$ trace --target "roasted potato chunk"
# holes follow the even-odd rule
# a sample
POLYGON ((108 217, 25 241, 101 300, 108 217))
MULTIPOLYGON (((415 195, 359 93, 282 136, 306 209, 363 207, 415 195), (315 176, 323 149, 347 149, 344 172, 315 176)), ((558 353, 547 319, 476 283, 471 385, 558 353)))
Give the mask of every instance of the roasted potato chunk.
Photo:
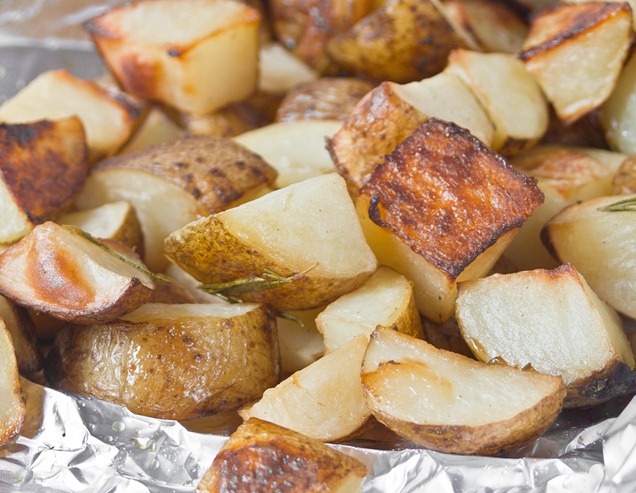
POLYGON ((324 308, 300 311, 286 312, 285 317, 277 316, 278 337, 281 360, 281 369, 284 374, 288 375, 300 370, 322 357, 324 353, 323 335, 316 328, 316 317, 322 312, 324 308))
POLYGON ((26 419, 26 407, 21 388, 17 364, 13 346, 11 336, 4 322, 0 318, 0 360, 2 363, 0 366, 0 445, 4 445, 17 437, 20 433, 26 419))
POLYGON ((569 263, 552 270, 539 269, 504 275, 493 275, 487 278, 460 283, 456 315, 464 337, 478 359, 487 362, 497 358, 519 368, 530 364, 536 371, 561 376, 568 389, 568 394, 565 405, 571 407, 594 404, 624 393, 633 382, 634 356, 622 327, 622 323, 615 311, 601 301, 577 271, 569 263))
POLYGON ((245 304, 147 304, 112 323, 79 327, 67 326, 58 333, 46 363, 46 376, 55 387, 126 405, 131 411, 147 416, 170 419, 187 419, 237 408, 260 397, 264 390, 278 382, 279 363, 275 324, 265 305, 245 304))
POLYGON ((197 492, 206 493, 233 491, 237 493, 250 493, 256 491, 262 493, 275 492, 320 493, 324 492, 345 493, 353 493, 360 491, 363 480, 367 473, 367 467, 357 460, 324 444, 319 441, 275 424, 252 417, 236 430, 215 458, 210 468, 197 487, 197 492))
POLYGON ((152 145, 156 145, 180 137, 183 133, 183 129, 168 116, 164 111, 157 107, 151 108, 135 132, 126 144, 119 150, 118 154, 124 154, 143 149, 152 145))
POLYGON ((72 204, 85 181, 88 170, 86 140, 82 123, 76 116, 56 121, 46 120, 24 124, 0 124, 0 208, 2 215, 0 222, 0 243, 11 243, 23 237, 36 225, 56 217, 72 204))
POLYGON ((37 338, 34 325, 27 311, 23 308, 18 306, 3 296, 0 296, 0 317, 4 322, 11 336, 12 341, 18 368, 22 372, 35 372, 41 369, 42 359, 37 343, 37 338))
POLYGON ((614 149, 625 153, 636 154, 636 108, 636 55, 632 54, 623 68, 612 92, 601 108, 599 119, 604 130, 606 140, 614 149))
POLYGON ((299 58, 281 45, 280 43, 274 42, 261 46, 259 60, 260 58, 260 66, 258 87, 261 92, 272 94, 285 94, 298 84, 310 81, 318 78, 318 73, 306 64, 299 58))
POLYGON ((617 195, 624 195, 636 193, 636 157, 630 157, 622 162, 612 181, 613 188, 612 189, 612 194, 617 195))

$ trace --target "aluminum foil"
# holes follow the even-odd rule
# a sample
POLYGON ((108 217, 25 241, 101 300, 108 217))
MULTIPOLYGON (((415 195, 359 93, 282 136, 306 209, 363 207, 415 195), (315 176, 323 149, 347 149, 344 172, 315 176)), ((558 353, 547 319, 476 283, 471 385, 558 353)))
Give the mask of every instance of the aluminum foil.
MULTIPOLYGON (((193 492, 237 420, 226 416, 209 423, 186 423, 190 429, 206 429, 209 433, 197 433, 176 422, 137 416, 120 406, 93 399, 63 393, 23 380, 22 385, 27 400, 28 418, 21 436, 13 443, 0 448, 0 492, 89 492, 94 493, 193 492)), ((627 396, 594 408, 565 411, 547 433, 518 453, 518 458, 492 458, 449 455, 416 448, 391 434, 374 431, 349 443, 335 447, 363 461, 371 471, 363 485, 363 492, 497 493, 502 492, 574 492, 631 493, 636 491, 636 399, 627 396)), ((91 78, 101 75, 104 69, 79 24, 119 1, 111 0, 0 0, 0 102, 14 94, 38 73, 49 69, 64 68, 82 77, 91 78)))

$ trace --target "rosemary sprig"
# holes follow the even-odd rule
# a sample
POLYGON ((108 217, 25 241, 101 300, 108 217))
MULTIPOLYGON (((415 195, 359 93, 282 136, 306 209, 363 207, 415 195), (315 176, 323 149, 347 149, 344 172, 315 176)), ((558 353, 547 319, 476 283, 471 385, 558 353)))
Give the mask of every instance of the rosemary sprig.
POLYGON ((172 280, 165 276, 151 271, 144 266, 137 263, 128 257, 119 253, 101 242, 89 233, 77 227, 67 225, 63 227, 70 231, 75 232, 92 243, 96 245, 118 259, 137 270, 145 274, 155 280, 170 284, 172 280))
POLYGON ((276 314, 278 317, 294 322, 298 324, 302 327, 304 327, 304 324, 302 320, 288 312, 280 311, 279 310, 276 314))
POLYGON ((609 212, 621 212, 636 211, 636 196, 618 201, 603 207, 599 208, 600 211, 609 212))

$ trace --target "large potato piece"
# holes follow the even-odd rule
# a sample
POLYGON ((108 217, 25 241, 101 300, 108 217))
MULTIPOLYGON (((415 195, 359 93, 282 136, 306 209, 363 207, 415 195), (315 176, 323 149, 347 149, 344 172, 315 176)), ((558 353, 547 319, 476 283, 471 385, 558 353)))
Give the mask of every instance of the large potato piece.
POLYGON ((636 222, 634 217, 636 209, 636 194, 622 196, 600 197, 582 202, 565 209, 550 220, 545 227, 543 234, 544 241, 551 251, 561 262, 571 262, 583 276, 597 295, 615 309, 631 317, 636 319, 636 306, 634 302, 636 295, 636 222))
POLYGON ((21 372, 34 372, 41 369, 42 360, 37 343, 37 338, 34 325, 27 311, 23 308, 18 306, 3 296, 0 296, 0 317, 4 322, 11 336, 12 340, 18 367, 21 372))
POLYGON ((257 491, 261 493, 354 493, 360 491, 367 469, 361 462, 318 441, 283 427, 253 417, 244 423, 235 431, 215 458, 210 468, 197 487, 197 493, 219 493, 229 491, 237 493, 251 493, 257 491))
POLYGON ((140 98, 156 100, 183 111, 200 115, 209 113, 227 104, 247 97, 256 89, 258 77, 258 55, 259 45, 258 30, 260 15, 257 10, 243 3, 230 0, 193 0, 186 3, 176 0, 150 0, 117 7, 91 20, 85 24, 99 52, 111 72, 125 91, 140 98))
POLYGON ((277 175, 275 170, 260 158, 230 139, 208 136, 187 136, 182 138, 102 161, 92 170, 81 193, 76 200, 77 208, 86 209, 121 200, 129 201, 135 208, 141 224, 144 240, 144 261, 152 270, 161 271, 168 265, 163 253, 163 240, 172 232, 194 220, 199 216, 222 210, 251 197, 272 185, 277 175))
POLYGON ((493 275, 487 278, 460 283, 456 315, 463 335, 477 358, 485 362, 498 358, 513 366, 524 367, 529 364, 538 371, 561 376, 568 389, 567 406, 572 407, 597 403, 625 392, 633 382, 634 356, 617 313, 600 300, 577 271, 569 263, 551 271, 540 269, 504 275, 493 275))
POLYGON ((150 300, 154 286, 152 278, 102 248, 88 239, 76 228, 60 226, 50 221, 37 226, 24 238, 0 255, 0 293, 18 304, 70 322, 81 323, 98 323, 112 320, 150 300))
POLYGON ((431 118, 399 145, 375 171, 360 193, 357 205, 367 239, 380 263, 391 266, 413 282, 416 303, 420 312, 439 324, 453 315, 458 281, 483 276, 490 270, 525 220, 543 201, 543 195, 532 179, 520 173, 465 130, 451 123, 431 118))
POLYGON ((360 376, 362 360, 367 343, 366 337, 360 335, 303 369, 295 373, 273 388, 266 390, 259 401, 239 411, 240 416, 245 420, 256 417, 296 431, 318 440, 331 442, 344 440, 360 433, 370 416, 370 412, 364 401, 360 376))
POLYGON ((124 405, 134 412, 153 417, 171 419, 187 419, 237 408, 260 397, 264 390, 276 384, 279 370, 278 350, 274 321, 265 306, 245 303, 232 305, 226 304, 147 304, 114 323, 79 327, 68 326, 58 333, 46 363, 46 377, 56 387, 124 405))
POLYGON ((36 225, 53 218, 70 206, 84 183, 88 171, 86 139, 82 123, 76 116, 56 121, 46 120, 24 124, 0 124, 0 210, 2 214, 0 220, 0 243, 12 243, 25 235, 36 225))
POLYGON ((571 123, 602 104, 613 90, 630 45, 633 31, 631 9, 627 3, 604 2, 588 2, 584 3, 557 3, 540 11, 532 20, 530 32, 518 56, 536 79, 561 120, 571 123))
POLYGON ((13 346, 11 336, 3 321, 0 318, 0 435, 0 445, 4 445, 14 439, 19 435, 26 418, 26 406, 21 390, 19 373, 13 346))
POLYGON ((113 154, 127 141, 134 129, 142 113, 140 105, 122 93, 109 91, 94 82, 80 79, 63 70, 45 72, 34 79, 16 95, 0 105, 0 120, 9 123, 25 123, 48 119, 53 120, 63 119, 73 116, 78 116, 84 126, 89 152, 89 161, 93 162, 113 154))
POLYGON ((165 252, 170 259, 198 280, 223 293, 248 301, 268 303, 280 310, 303 310, 326 305, 340 296, 361 286, 377 268, 376 260, 365 240, 352 203, 343 179, 335 173, 310 179, 273 192, 245 204, 194 222, 173 233, 166 239, 165 252))
POLYGON ((557 417, 561 409, 566 392, 561 378, 498 364, 484 364, 454 353, 437 349, 425 342, 385 328, 378 328, 372 335, 363 361, 362 376, 365 397, 375 417, 398 434, 419 445, 446 453, 485 455, 503 454, 529 442, 543 433, 557 417))

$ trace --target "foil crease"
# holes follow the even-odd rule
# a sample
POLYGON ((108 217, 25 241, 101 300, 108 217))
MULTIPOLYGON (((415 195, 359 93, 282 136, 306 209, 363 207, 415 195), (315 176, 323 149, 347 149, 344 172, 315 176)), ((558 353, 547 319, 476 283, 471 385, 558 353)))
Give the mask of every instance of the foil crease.
MULTIPOLYGON (((101 493, 144 493, 193 492, 227 438, 227 428, 211 433, 194 433, 177 422, 137 416, 123 407, 98 400, 59 392, 23 379, 22 384, 28 407, 28 417, 21 435, 13 443, 0 447, 0 493, 26 492, 101 493)), ((626 397, 596 408, 565 412, 549 431, 512 458, 471 457, 438 453, 414 447, 398 439, 380 440, 372 436, 334 447, 365 462, 370 472, 363 485, 363 493, 409 492, 462 493, 536 492, 557 493, 566 492, 631 493, 636 491, 636 400, 626 397)), ((81 77, 95 78, 105 71, 79 24, 121 0, 2 0, 0 7, 0 103, 15 93, 41 71, 63 68, 81 77)))

